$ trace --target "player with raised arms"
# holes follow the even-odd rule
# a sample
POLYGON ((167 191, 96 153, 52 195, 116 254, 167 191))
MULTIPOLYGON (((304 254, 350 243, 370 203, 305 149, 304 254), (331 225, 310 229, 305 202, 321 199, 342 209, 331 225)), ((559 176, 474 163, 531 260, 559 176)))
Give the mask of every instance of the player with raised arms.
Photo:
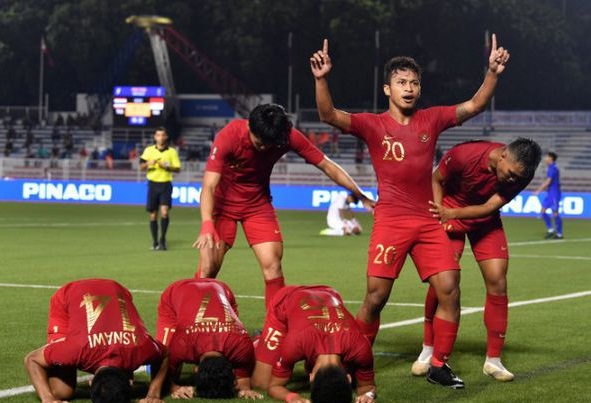
POLYGON ((358 322, 372 343, 378 332, 381 312, 389 297, 395 280, 399 275, 407 255, 411 256, 422 281, 428 281, 435 290, 439 302, 433 323, 434 333, 434 350, 427 379, 431 382, 453 388, 464 388, 464 382, 453 373, 447 363, 457 336, 460 314, 459 268, 448 238, 441 226, 428 210, 432 197, 431 174, 437 139, 444 130, 460 124, 483 111, 493 95, 499 76, 505 69, 510 54, 502 47, 497 47, 497 36, 493 33, 487 73, 481 86, 469 100, 457 105, 418 109, 417 105, 421 92, 421 69, 411 57, 394 57, 385 64, 383 91, 388 100, 388 110, 380 114, 365 113, 350 114, 334 107, 326 78, 333 68, 328 49, 328 40, 324 40, 323 48, 310 57, 311 70, 314 76, 317 108, 321 120, 364 141, 367 145, 377 177, 379 197, 374 214, 374 222, 368 254, 367 285, 366 295, 357 315, 358 322))
POLYGON ((199 265, 196 277, 215 278, 220 270, 225 255, 235 241, 238 221, 242 224, 247 239, 261 267, 265 283, 265 302, 267 306, 277 290, 285 285, 282 267, 283 241, 275 210, 271 202, 270 176, 276 162, 288 151, 293 151, 310 164, 314 165, 333 181, 351 192, 369 209, 373 208, 373 201, 366 197, 345 170, 327 157, 299 131, 293 128, 288 116, 283 107, 275 104, 262 104, 253 109, 248 120, 242 119, 232 121, 217 134, 207 161, 202 183, 200 206, 202 224, 200 233, 193 246, 200 250, 199 265))

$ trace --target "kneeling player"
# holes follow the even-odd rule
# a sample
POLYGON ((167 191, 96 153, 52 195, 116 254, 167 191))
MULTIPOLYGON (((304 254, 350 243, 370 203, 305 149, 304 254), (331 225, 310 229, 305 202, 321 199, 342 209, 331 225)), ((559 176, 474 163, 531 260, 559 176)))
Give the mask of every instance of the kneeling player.
POLYGON ((110 401, 125 402, 131 401, 131 384, 134 370, 144 364, 150 364, 155 370, 155 375, 150 385, 145 402, 155 403, 160 402, 160 389, 165 378, 168 364, 166 348, 149 335, 132 301, 132 296, 128 290, 114 281, 106 279, 90 279, 71 282, 60 288, 51 298, 48 327, 48 344, 29 353, 25 358, 25 365, 32 383, 42 402, 52 402, 69 399, 73 396, 76 385, 76 369, 94 374, 91 386, 91 401, 96 402, 110 401))
POLYGON ((312 401, 316 403, 351 403, 350 375, 345 371, 350 371, 355 378, 357 389, 357 403, 372 403, 376 398, 372 352, 370 343, 361 331, 352 315, 345 308, 341 297, 336 290, 326 286, 287 286, 279 291, 274 298, 267 313, 264 328, 256 347, 256 357, 257 361, 253 378, 253 384, 268 391, 270 397, 292 403, 304 403, 310 401, 286 388, 296 362, 305 360, 306 369, 310 377, 312 401))
MULTIPOLYGON (((434 202, 431 211, 443 223, 458 258, 462 256, 466 235, 469 240, 475 257, 482 273, 486 288, 484 320, 487 331, 487 355, 483 369, 484 373, 500 381, 511 381, 515 376, 503 366, 500 359, 505 339, 508 317, 507 279, 508 263, 508 248, 499 210, 529 184, 541 159, 541 150, 537 143, 529 139, 520 138, 507 145, 485 141, 468 142, 456 146, 445 154, 433 175, 434 202)), ((433 319, 438 303, 434 290, 430 286, 425 303, 425 326, 423 350, 411 369, 414 376, 428 373, 433 346, 433 319)))
POLYGON ((158 308, 157 339, 170 348, 170 373, 172 378, 171 393, 174 398, 191 398, 194 394, 193 387, 177 385, 183 363, 192 363, 198 366, 196 377, 196 396, 202 398, 229 398, 238 397, 250 399, 262 398, 263 396, 251 390, 250 377, 254 364, 254 350, 252 342, 245 328, 238 317, 236 301, 232 292, 226 284, 213 279, 187 279, 174 282, 163 292, 158 308))
POLYGON ((327 214, 327 223, 328 227, 320 232, 320 235, 335 236, 344 236, 353 234, 358 235, 362 232, 362 227, 354 216, 350 206, 351 203, 358 203, 359 199, 352 193, 348 194, 342 192, 332 201, 327 214))

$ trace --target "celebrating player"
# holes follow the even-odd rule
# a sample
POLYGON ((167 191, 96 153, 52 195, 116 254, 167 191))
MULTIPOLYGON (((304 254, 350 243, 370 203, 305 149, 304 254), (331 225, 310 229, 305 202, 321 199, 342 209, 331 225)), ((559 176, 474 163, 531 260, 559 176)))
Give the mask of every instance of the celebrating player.
POLYGON ((366 143, 376 172, 380 197, 375 210, 375 220, 370 242, 366 296, 357 316, 357 320, 370 340, 375 340, 379 327, 380 313, 388 299, 394 282, 403 266, 406 256, 410 254, 422 280, 431 283, 440 302, 434 319, 434 350, 428 378, 430 382, 454 388, 464 388, 464 383, 451 370, 446 363, 455 343, 460 317, 459 267, 448 239, 441 227, 428 211, 431 195, 431 173, 437 138, 444 129, 460 124, 483 111, 492 96, 500 74, 504 71, 509 55, 507 50, 497 46, 496 37, 493 33, 488 70, 481 86, 470 100, 455 106, 416 109, 421 90, 421 71, 417 63, 411 57, 394 57, 385 65, 383 90, 389 101, 389 110, 381 114, 349 114, 334 107, 326 78, 333 67, 328 52, 328 40, 324 41, 323 48, 312 55, 310 62, 315 81, 317 109, 321 120, 347 133, 351 133, 366 143))
POLYGON ((270 177, 274 164, 290 149, 318 168, 333 181, 351 192, 369 208, 373 208, 373 201, 369 200, 345 171, 310 143, 302 133, 294 129, 285 111, 281 106, 273 104, 258 105, 252 112, 248 120, 236 120, 230 123, 219 132, 214 142, 205 169, 200 200, 202 224, 201 231, 193 246, 201 250, 197 277, 216 277, 220 269, 225 255, 234 243, 238 222, 241 222, 247 239, 261 267, 265 282, 265 301, 267 305, 276 291, 284 286, 284 281, 281 262, 283 252, 282 237, 275 211, 271 203, 270 177))
POLYGON ((249 399, 261 398, 263 396, 251 390, 250 377, 254 364, 254 351, 252 342, 246 330, 238 317, 237 305, 233 294, 226 284, 214 279, 188 279, 177 281, 168 286, 162 295, 158 306, 157 339, 170 348, 170 373, 172 378, 171 393, 173 398, 192 398, 195 394, 192 386, 178 386, 178 380, 184 362, 198 365, 196 376, 196 396, 202 398, 232 398, 236 396, 249 399))
POLYGON ((150 219, 150 227, 152 238, 152 250, 167 250, 166 235, 169 223, 169 211, 172 206, 172 172, 179 173, 181 166, 177 151, 173 148, 168 146, 168 135, 166 129, 160 127, 156 129, 154 136, 155 144, 150 146, 145 149, 140 157, 140 168, 142 171, 147 170, 148 190, 146 209, 149 213, 150 219), (158 209, 161 215, 160 226, 161 234, 158 240, 158 209))
POLYGON ((130 401, 131 385, 134 370, 144 364, 151 364, 154 376, 144 402, 149 403, 161 402, 160 393, 168 365, 168 355, 164 346, 153 339, 148 333, 132 301, 132 297, 128 290, 114 281, 106 279, 89 279, 71 282, 60 288, 52 297, 50 303, 48 330, 48 344, 29 353, 25 358, 25 365, 32 383, 42 402, 57 402, 72 398, 76 385, 76 369, 94 374, 91 386, 91 399, 95 402, 112 401, 123 402, 130 401))
POLYGON ((362 227, 354 216, 350 206, 351 203, 359 203, 355 195, 341 192, 334 198, 329 207, 327 215, 327 222, 328 228, 321 230, 319 235, 336 236, 342 236, 354 234, 358 235, 362 232, 362 227))
MULTIPOLYGON (((447 152, 433 174, 433 187, 434 201, 430 210, 444 225, 458 260, 462 255, 467 235, 485 282, 486 294, 484 321, 487 331, 487 354, 483 370, 487 374, 500 381, 511 381, 515 376, 501 364, 501 355, 504 344, 508 318, 507 276, 509 256, 507 242, 500 216, 499 209, 511 200, 531 182, 541 158, 541 150, 538 144, 531 139, 519 138, 508 145, 485 141, 474 141, 457 145, 447 152)), ((425 375, 429 370, 433 348, 433 319, 438 303, 435 290, 430 286, 426 297, 423 351, 412 367, 412 373, 418 376, 425 375)))
POLYGON ((326 286, 286 286, 276 294, 267 312, 264 328, 255 350, 257 362, 253 376, 253 383, 262 389, 266 389, 272 398, 292 403, 305 403, 310 401, 291 391, 285 387, 291 377, 295 363, 301 360, 305 360, 306 369, 310 376, 312 399, 313 403, 351 403, 350 378, 346 371, 351 371, 356 380, 357 390, 357 403, 372 403, 376 397, 371 346, 354 319, 344 306, 342 299, 336 290, 326 286))
POLYGON ((553 152, 548 152, 546 158, 546 163, 548 167, 546 179, 542 183, 535 192, 536 195, 547 189, 547 195, 542 204, 541 210, 541 214, 547 229, 545 238, 563 239, 562 224, 562 219, 559 212, 559 205, 561 197, 560 175, 559 170, 556 164, 557 154, 553 152), (554 219, 555 228, 553 227, 551 218, 546 212, 547 209, 551 209, 554 219))

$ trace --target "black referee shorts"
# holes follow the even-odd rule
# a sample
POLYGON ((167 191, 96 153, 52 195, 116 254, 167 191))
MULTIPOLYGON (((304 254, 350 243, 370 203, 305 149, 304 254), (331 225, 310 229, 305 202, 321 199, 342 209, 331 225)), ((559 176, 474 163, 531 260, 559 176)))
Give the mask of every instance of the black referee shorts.
POLYGON ((169 208, 172 208, 172 182, 156 182, 148 181, 148 191, 146 209, 149 212, 157 211, 161 205, 169 206, 169 208))

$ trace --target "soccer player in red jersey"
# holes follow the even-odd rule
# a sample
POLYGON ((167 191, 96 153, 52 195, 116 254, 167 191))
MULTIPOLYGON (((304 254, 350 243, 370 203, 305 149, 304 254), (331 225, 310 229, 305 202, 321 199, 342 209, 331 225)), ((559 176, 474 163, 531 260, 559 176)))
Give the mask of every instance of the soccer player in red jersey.
POLYGON ((262 389, 266 389, 270 397, 292 403, 305 403, 310 401, 286 388, 296 362, 305 359, 305 367, 310 376, 312 399, 315 403, 328 402, 332 403, 351 402, 350 379, 347 372, 355 377, 357 388, 357 403, 372 403, 376 396, 371 345, 360 329, 354 317, 347 311, 340 296, 336 290, 326 286, 286 286, 276 294, 267 312, 263 331, 255 349, 257 362, 253 376, 253 384, 262 389))
POLYGON ((444 231, 427 209, 432 196, 431 181, 432 163, 438 137, 443 130, 460 124, 483 111, 492 96, 500 74, 504 71, 509 55, 506 49, 497 46, 496 37, 493 33, 488 69, 483 83, 471 99, 458 105, 423 109, 415 108, 421 92, 421 74, 419 65, 411 57, 394 57, 385 65, 383 90, 389 101, 388 111, 380 114, 363 113, 349 114, 334 107, 326 78, 333 67, 328 52, 328 40, 324 41, 323 49, 313 54, 310 60, 312 72, 315 78, 316 101, 320 119, 346 133, 350 133, 366 142, 377 177, 379 197, 374 213, 374 222, 368 255, 367 290, 364 300, 356 318, 370 341, 374 340, 379 328, 380 313, 387 301, 407 255, 410 254, 422 280, 431 283, 440 302, 434 319, 434 351, 428 378, 430 382, 454 388, 464 388, 463 381, 454 374, 446 363, 455 343, 460 317, 459 267, 444 231))
POLYGON ((369 200, 345 171, 309 142, 301 132, 292 128, 292 124, 283 107, 273 104, 264 104, 256 107, 251 113, 248 120, 235 120, 223 128, 217 135, 208 158, 203 179, 200 199, 202 224, 201 231, 193 246, 200 249, 199 267, 196 276, 215 278, 220 270, 225 254, 233 245, 237 229, 237 223, 241 222, 247 239, 261 267, 265 282, 265 301, 267 306, 277 290, 284 286, 284 280, 281 263, 283 251, 282 237, 276 214, 271 202, 270 177, 274 165, 287 151, 293 151, 318 168, 333 181, 351 192, 369 208, 373 208, 373 201, 369 200))
POLYGON ((250 377, 255 361, 253 344, 245 328, 239 319, 237 306, 234 295, 225 283, 212 279, 187 279, 177 281, 168 286, 162 294, 158 308, 157 339, 170 348, 170 373, 172 377, 171 393, 173 398, 191 398, 195 395, 192 386, 178 386, 178 379, 184 362, 198 365, 196 376, 196 396, 202 398, 232 398, 236 396, 249 399, 261 398, 263 396, 251 390, 250 377))
POLYGON ((57 402, 72 398, 76 385, 76 369, 94 374, 91 386, 91 401, 130 401, 131 385, 134 370, 144 364, 151 364, 154 376, 143 402, 152 403, 162 402, 160 395, 168 364, 168 355, 166 347, 152 338, 148 333, 132 301, 132 296, 128 290, 113 280, 103 279, 88 279, 70 282, 61 288, 51 297, 48 326, 48 344, 29 353, 25 358, 25 365, 32 383, 42 402, 57 402))
MULTIPOLYGON (((483 369, 484 373, 500 381, 511 381, 515 376, 503 366, 500 359, 505 339, 508 317, 507 276, 509 256, 507 242, 499 212, 500 208, 510 201, 530 183, 541 160, 541 150, 538 144, 531 139, 519 138, 509 144, 481 141, 467 142, 454 147, 446 153, 433 174, 433 189, 434 199, 430 211, 440 220, 452 242, 453 248, 458 259, 462 256, 466 235, 470 242, 473 253, 480 268, 486 287, 484 321, 487 332, 487 355, 483 369)), ((418 376, 425 375, 428 371, 433 348, 433 319, 438 303, 435 289, 429 287, 425 303, 425 317, 423 350, 411 369, 412 373, 418 376)))

